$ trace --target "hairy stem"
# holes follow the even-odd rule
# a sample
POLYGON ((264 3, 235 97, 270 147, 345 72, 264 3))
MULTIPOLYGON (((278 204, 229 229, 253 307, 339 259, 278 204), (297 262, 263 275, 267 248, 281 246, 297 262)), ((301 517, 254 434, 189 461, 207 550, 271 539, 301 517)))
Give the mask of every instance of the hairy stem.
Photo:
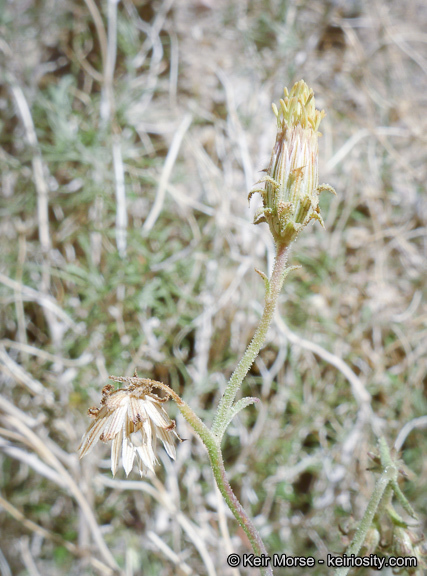
MULTIPOLYGON (((221 450, 217 439, 212 433, 186 403, 174 393, 169 392, 177 404, 180 411, 195 431, 201 438, 207 449, 211 463, 212 468, 217 485, 226 502, 239 524, 245 532, 250 542, 255 555, 267 554, 265 546, 259 534, 248 515, 233 492, 226 476, 221 450)), ((272 576, 273 573, 270 567, 261 570, 262 576, 272 576)))
MULTIPOLYGON (((362 519, 350 545, 346 551, 347 556, 353 554, 357 555, 361 548, 365 540, 367 534, 372 524, 375 515, 378 511, 385 496, 387 501, 391 495, 389 491, 393 482, 396 480, 398 472, 395 464, 392 459, 387 445, 384 438, 380 438, 379 443, 381 462, 383 471, 380 477, 377 481, 372 495, 362 519)), ((335 576, 347 576, 351 567, 340 567, 335 572, 335 576)))
MULTIPOLYGON (((215 452, 209 452, 212 467, 217 485, 226 502, 239 524, 245 532, 251 544, 253 551, 256 556, 267 555, 265 546, 258 532, 244 509, 235 495, 227 479, 221 452, 219 446, 215 452)), ((270 566, 261 569, 262 576, 272 576, 273 572, 270 566)))
MULTIPOLYGON (((254 554, 258 556, 267 554, 265 546, 258 532, 246 512, 233 492, 226 475, 220 446, 222 436, 229 421, 228 417, 237 393, 243 380, 257 356, 264 341, 275 311, 277 301, 286 273, 286 265, 288 254, 288 246, 284 244, 278 244, 273 272, 269 281, 266 278, 266 295, 264 311, 254 336, 245 353, 231 377, 220 403, 211 430, 205 425, 185 402, 171 390, 166 390, 166 386, 160 383, 155 383, 168 392, 176 402, 180 411, 205 444, 210 458, 212 468, 217 485, 227 504, 240 525, 245 532, 252 546, 254 554)), ((264 576, 272 576, 273 572, 270 566, 260 570, 264 576)))
POLYGON ((287 244, 278 244, 274 267, 270 280, 267 284, 267 288, 264 311, 257 329, 253 338, 238 365, 232 375, 228 383, 217 410, 212 427, 213 434, 221 440, 227 421, 227 416, 233 404, 234 400, 243 380, 247 374, 258 354, 263 344, 269 327, 273 317, 277 302, 278 297, 286 274, 286 264, 289 250, 287 244))

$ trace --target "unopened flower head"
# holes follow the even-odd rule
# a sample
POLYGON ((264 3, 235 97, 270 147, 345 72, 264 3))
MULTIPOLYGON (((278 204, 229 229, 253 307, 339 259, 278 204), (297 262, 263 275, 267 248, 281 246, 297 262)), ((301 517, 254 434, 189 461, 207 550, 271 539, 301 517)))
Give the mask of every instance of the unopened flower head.
POLYGON ((319 193, 323 190, 335 191, 328 185, 318 185, 318 129, 325 112, 316 110, 313 90, 309 88, 302 79, 294 85, 290 93, 284 88, 284 99, 280 100, 280 106, 272 105, 277 121, 277 135, 269 166, 265 171, 267 175, 259 181, 265 183, 265 188, 256 188, 250 192, 249 199, 256 191, 262 195, 263 205, 255 214, 254 223, 267 222, 276 242, 289 244, 308 223, 312 219, 317 219, 323 225, 318 202, 319 193))
POLYGON ((176 455, 175 439, 180 439, 175 430, 175 422, 171 420, 162 405, 169 398, 161 398, 151 391, 155 385, 152 380, 136 378, 112 378, 117 380, 127 382, 128 386, 122 389, 114 390, 114 386, 110 384, 104 387, 102 391, 102 400, 99 408, 90 408, 88 414, 95 419, 83 437, 79 450, 81 458, 90 452, 99 440, 106 442, 112 440, 111 467, 114 476, 119 466, 120 455, 127 476, 132 469, 136 455, 140 474, 145 475, 149 471, 154 472, 154 465, 158 463, 156 456, 156 444, 157 438, 161 440, 169 456, 174 459, 176 455))
POLYGON ((392 553, 398 557, 410 557, 416 560, 412 566, 405 566, 405 570, 408 574, 416 576, 418 575, 425 574, 425 569, 427 565, 425 561, 426 556, 425 541, 425 535, 419 536, 407 527, 405 528, 401 526, 394 526, 393 531, 392 553))

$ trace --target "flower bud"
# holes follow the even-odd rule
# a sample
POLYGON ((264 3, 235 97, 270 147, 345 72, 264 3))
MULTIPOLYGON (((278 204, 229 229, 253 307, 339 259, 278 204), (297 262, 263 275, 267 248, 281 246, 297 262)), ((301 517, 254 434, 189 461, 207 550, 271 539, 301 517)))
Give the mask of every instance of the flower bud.
POLYGON ((262 195, 263 205, 255 214, 254 223, 267 222, 276 242, 288 244, 295 239, 299 232, 313 219, 317 219, 323 225, 318 202, 319 193, 323 190, 335 191, 328 185, 318 185, 318 129, 325 112, 316 110, 313 90, 309 88, 302 79, 294 85, 290 93, 284 88, 284 99, 280 100, 280 108, 272 105, 277 121, 277 134, 267 174, 258 183, 265 182, 265 188, 253 189, 249 195, 249 200, 256 191, 262 195))
POLYGON ((360 555, 367 556, 375 552, 378 548, 380 542, 381 536, 379 530, 375 526, 371 526, 368 530, 362 547, 360 555))
POLYGON ((393 552, 395 556, 402 557, 411 557, 416 558, 416 562, 415 566, 408 566, 404 569, 408 574, 413 575, 423 574, 426 567, 426 564, 423 558, 426 555, 423 549, 424 537, 419 537, 413 532, 407 528, 396 526, 395 525, 393 535, 393 552))

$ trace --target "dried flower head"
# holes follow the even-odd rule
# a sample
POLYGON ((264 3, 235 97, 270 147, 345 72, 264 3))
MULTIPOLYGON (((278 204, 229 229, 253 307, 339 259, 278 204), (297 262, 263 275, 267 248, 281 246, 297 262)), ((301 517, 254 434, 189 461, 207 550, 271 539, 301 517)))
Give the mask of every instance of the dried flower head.
POLYGON ((135 376, 134 378, 111 377, 111 379, 128 384, 125 388, 114 390, 114 385, 108 384, 103 388, 101 402, 99 408, 94 407, 89 409, 88 414, 95 419, 85 434, 79 448, 81 458, 90 452, 99 439, 104 442, 112 440, 111 469, 114 476, 119 465, 120 452, 122 456, 123 467, 127 476, 133 467, 135 456, 138 456, 139 471, 142 477, 149 471, 154 472, 154 465, 158 463, 155 453, 157 438, 161 440, 169 456, 175 460, 176 452, 174 441, 180 439, 175 430, 175 422, 171 420, 162 405, 168 398, 161 398, 151 391, 158 383, 135 376))
POLYGON ((323 221, 320 214, 318 198, 321 191, 326 190, 336 193, 329 185, 318 185, 318 129, 325 112, 316 110, 313 90, 309 88, 302 79, 294 85, 290 93, 284 88, 284 99, 280 100, 280 108, 272 105, 277 121, 277 134, 267 174, 257 183, 265 183, 265 188, 256 188, 249 193, 249 200, 256 191, 262 195, 263 205, 255 214, 254 223, 267 222, 276 241, 289 244, 308 223, 312 219, 318 219, 323 227, 323 221))

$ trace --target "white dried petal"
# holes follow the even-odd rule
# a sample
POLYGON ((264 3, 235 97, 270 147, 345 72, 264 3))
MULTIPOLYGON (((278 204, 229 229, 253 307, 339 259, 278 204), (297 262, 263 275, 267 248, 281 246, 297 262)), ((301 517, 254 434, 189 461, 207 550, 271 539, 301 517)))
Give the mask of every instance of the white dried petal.
MULTIPOLYGON (((91 425, 83 437, 82 441, 78 449, 80 453, 80 458, 87 454, 91 452, 94 446, 98 441, 103 431, 106 421, 106 417, 101 417, 102 409, 97 418, 91 425)), ((105 408, 105 414, 108 414, 108 410, 105 408)))
POLYGON ((128 416, 131 421, 135 424, 143 419, 145 415, 145 411, 141 411, 141 402, 138 398, 131 397, 130 399, 128 411, 128 416))
POLYGON ((102 440, 107 441, 113 439, 120 431, 123 427, 126 414, 127 410, 127 405, 125 404, 115 410, 110 418, 109 418, 104 430, 102 440))
POLYGON ((111 462, 111 468, 113 476, 115 476, 117 470, 119 465, 120 452, 122 448, 123 429, 121 429, 118 434, 114 438, 112 443, 111 462))
POLYGON ((166 428, 170 426, 171 420, 168 415, 165 411, 162 406, 160 406, 157 402, 155 403, 152 399, 148 397, 146 402, 144 406, 149 417, 153 422, 156 425, 160 427, 166 428))
POLYGON ((140 447, 137 447, 136 450, 144 466, 149 470, 154 473, 154 465, 159 463, 158 462, 151 445, 149 444, 144 444, 140 447))
POLYGON ((129 436, 126 434, 123 435, 122 457, 123 467, 127 477, 131 471, 133 467, 136 451, 135 445, 131 442, 129 436))
POLYGON ((146 436, 146 437, 150 439, 150 443, 152 446, 154 453, 156 453, 157 447, 157 436, 156 432, 158 428, 153 424, 151 420, 147 420, 144 424, 144 428, 146 436))
POLYGON ((141 459, 139 459, 138 461, 139 469, 138 467, 139 471, 141 477, 147 475, 149 471, 148 467, 147 469, 146 467, 141 459))
POLYGON ((176 456, 176 450, 174 440, 174 436, 172 432, 165 430, 161 428, 157 428, 156 433, 157 431, 157 436, 163 443, 165 449, 167 453, 171 458, 175 460, 176 456))

